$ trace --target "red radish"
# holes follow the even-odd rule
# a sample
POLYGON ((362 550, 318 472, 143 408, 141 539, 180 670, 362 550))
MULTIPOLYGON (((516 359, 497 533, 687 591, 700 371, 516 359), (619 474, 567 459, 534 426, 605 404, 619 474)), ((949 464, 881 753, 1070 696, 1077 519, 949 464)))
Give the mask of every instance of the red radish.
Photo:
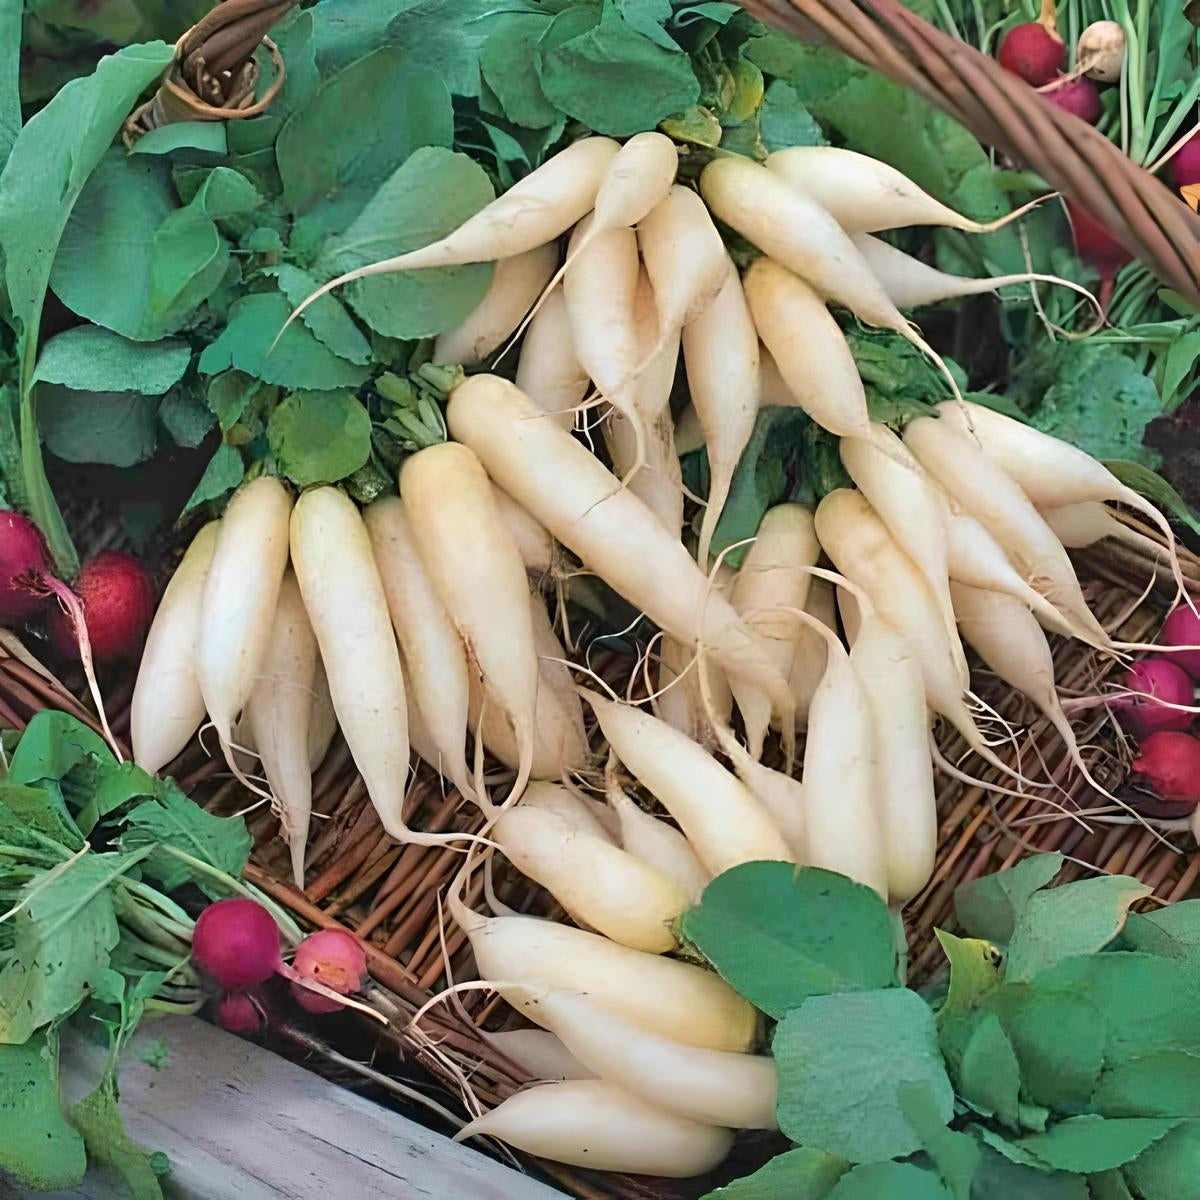
POLYGON ((268 1015, 267 1008, 260 993, 239 991, 227 994, 220 1002, 217 1009, 217 1023, 224 1029, 233 1033, 245 1035, 256 1035, 264 1031, 268 1023, 268 1015))
POLYGON ((270 979, 280 967, 280 934, 274 918, 260 903, 248 898, 232 898, 218 901, 207 907, 200 915, 193 934, 192 949, 193 959, 199 968, 228 990, 237 991, 256 986, 270 979))
POLYGON ((1200 132, 1197 132, 1175 152, 1170 161, 1170 169, 1172 180, 1178 188, 1200 184, 1200 132))
POLYGON ((1006 36, 999 50, 998 60, 1004 69, 1018 76, 1034 87, 1040 87, 1055 78, 1066 64, 1066 48, 1063 39, 1058 37, 1053 0, 1043 0, 1042 11, 1037 21, 1016 25, 1006 36))
MULTIPOLYGON (((335 992, 345 995, 361 990, 367 981, 367 966, 365 953, 359 940, 349 933, 338 929, 323 929, 309 935, 298 945, 292 966, 299 976, 318 982, 335 992)), ((294 980, 291 985, 292 997, 309 1013, 322 1014, 337 1011, 343 1007, 335 999, 313 992, 294 980)))
POLYGON ((50 595, 43 590, 36 590, 31 586, 51 571, 49 552, 44 536, 33 522, 21 514, 11 511, 0 512, 0 622, 22 621, 34 615, 46 606, 50 595))
MULTIPOLYGON (((153 585, 141 564, 132 555, 106 550, 84 564, 76 581, 75 589, 81 601, 94 660, 101 664, 136 658, 143 646, 155 610, 155 595, 153 585)), ((63 658, 78 658, 79 650, 71 617, 60 608, 52 611, 49 618, 49 630, 56 652, 63 658)))
POLYGON ((1164 730, 1185 730, 1191 724, 1194 714, 1169 705, 1189 706, 1193 705, 1193 684, 1186 672, 1174 662, 1161 658, 1150 658, 1135 663, 1125 675, 1125 685, 1131 691, 1158 698, 1153 700, 1137 696, 1120 697, 1111 704, 1121 725, 1136 736, 1143 737, 1164 730))
POLYGON ((1160 731, 1152 734, 1140 743, 1141 755, 1131 763, 1131 770, 1147 784, 1163 799, 1196 804, 1200 803, 1200 740, 1186 733, 1174 731, 1160 731))
POLYGON ((1187 604, 1181 604, 1167 618, 1161 630, 1160 641, 1164 646, 1189 647, 1171 655, 1170 661, 1180 666, 1194 679, 1200 678, 1200 618, 1187 604))
POLYGON ((1068 199, 1066 203, 1076 249, 1079 257, 1098 271, 1101 281, 1099 299, 1102 309, 1106 308, 1112 294, 1114 279, 1120 269, 1133 260, 1133 255, 1097 220, 1077 203, 1068 199))
POLYGON ((1098 86, 1086 75, 1074 78, 1065 77, 1060 81, 1054 81, 1039 90, 1044 99, 1064 111, 1090 124, 1096 124, 1102 113, 1102 108, 1098 86))

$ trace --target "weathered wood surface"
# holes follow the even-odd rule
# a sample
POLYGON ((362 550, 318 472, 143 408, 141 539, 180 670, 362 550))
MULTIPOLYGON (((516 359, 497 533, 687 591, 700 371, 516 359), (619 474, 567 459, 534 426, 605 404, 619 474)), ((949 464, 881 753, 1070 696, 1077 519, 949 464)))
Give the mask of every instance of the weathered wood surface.
MULTIPOLYGON (((121 1073, 122 1107, 130 1136, 146 1148, 167 1152, 173 1168, 163 1188, 170 1200, 429 1200, 562 1200, 561 1193, 452 1141, 286 1060, 197 1019, 176 1018, 145 1023, 144 1042, 160 1037, 170 1049, 167 1067, 158 1072, 140 1060, 136 1039, 121 1073)), ((99 1049, 75 1043, 65 1057, 65 1087, 73 1096, 89 1089, 102 1072, 103 1057, 99 1049)), ((127 1200, 127 1191, 94 1171, 79 1189, 37 1196, 42 1200, 127 1200)), ((24 1200, 25 1194, 0 1180, 0 1200, 24 1200)))

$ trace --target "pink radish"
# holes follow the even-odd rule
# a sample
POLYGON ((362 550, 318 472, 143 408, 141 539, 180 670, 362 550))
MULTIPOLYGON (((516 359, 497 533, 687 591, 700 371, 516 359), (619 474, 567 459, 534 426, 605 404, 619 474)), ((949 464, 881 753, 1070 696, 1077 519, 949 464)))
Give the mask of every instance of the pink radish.
POLYGON ((1131 771, 1153 789, 1156 794, 1164 800, 1186 802, 1194 805, 1200 802, 1200 741, 1187 733, 1172 731, 1150 733, 1141 743, 1139 756, 1131 763, 1131 771))
POLYGON ((263 996, 256 991, 235 991, 228 994, 221 1000, 217 1008, 216 1019, 219 1026, 229 1032, 245 1036, 254 1036, 262 1033, 268 1026, 269 1012, 263 996))
POLYGON ((280 934, 274 918, 260 903, 248 898, 234 898, 217 901, 204 909, 196 923, 192 938, 192 957, 198 967, 223 987, 232 991, 241 991, 264 983, 276 973, 280 965, 280 934))
POLYGON ((1123 727, 1139 738, 1164 730, 1186 730, 1194 720, 1194 713, 1185 710, 1194 706, 1194 688, 1188 673, 1172 660, 1148 658, 1135 663, 1125 674, 1124 686, 1133 692, 1145 695, 1121 696, 1111 701, 1110 706, 1123 727))
MULTIPOLYGON (((105 665, 135 658, 140 654, 155 611, 155 594, 153 584, 140 562, 130 554, 105 550, 84 564, 73 585, 82 604, 93 657, 96 662, 105 665)), ((52 643, 59 658, 78 658, 79 648, 71 618, 61 608, 50 612, 48 624, 52 643)))
POLYGON ((1099 300, 1102 310, 1106 310, 1113 292, 1115 277, 1118 271, 1133 260, 1133 255, 1113 235, 1106 227, 1076 202, 1068 199, 1066 205, 1076 250, 1080 258, 1093 267, 1101 277, 1099 300))
MULTIPOLYGON (((298 944, 292 963, 293 970, 306 980, 314 981, 339 994, 346 995, 361 991, 368 981, 366 956, 361 943, 350 933, 337 929, 321 929, 307 936, 298 944)), ((311 991, 293 980, 291 987, 292 998, 309 1013, 322 1014, 338 1011, 344 1007, 331 997, 311 991)))
POLYGON ((1038 91, 1044 99, 1058 108, 1092 125, 1098 122, 1103 110, 1098 87, 1090 78, 1084 76, 1073 78, 1064 77, 1061 81, 1052 80, 1038 91))
POLYGON ((1055 77, 1066 62, 1066 49, 1064 41, 1057 33, 1054 0, 1044 0, 1038 20, 1017 25, 1005 37, 998 54, 998 60, 1004 69, 1018 76, 1034 87, 1041 86, 1055 77))
POLYGON ((1170 161, 1170 171, 1172 179, 1178 189, 1200 184, 1200 132, 1197 132, 1175 152, 1170 161))
POLYGON ((44 537, 34 522, 21 514, 3 510, 0 514, 0 620, 9 623, 21 621, 33 616, 45 608, 50 598, 48 593, 29 586, 52 572, 49 551, 44 537))
POLYGON ((1200 679, 1200 616, 1188 605, 1180 605, 1173 610, 1164 623, 1160 635, 1163 646, 1186 647, 1171 655, 1171 661, 1177 663, 1195 679, 1200 679))

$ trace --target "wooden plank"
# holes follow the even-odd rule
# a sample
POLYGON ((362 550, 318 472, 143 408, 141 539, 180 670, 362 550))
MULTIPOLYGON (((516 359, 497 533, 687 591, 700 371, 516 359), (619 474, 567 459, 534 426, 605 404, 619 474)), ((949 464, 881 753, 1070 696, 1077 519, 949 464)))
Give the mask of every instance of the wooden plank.
MULTIPOLYGON (((130 1137, 148 1149, 165 1151, 173 1166, 163 1191, 172 1200, 429 1200, 560 1200, 562 1194, 468 1147, 462 1146, 276 1055, 192 1017, 147 1021, 126 1058, 121 1077, 121 1104, 130 1137), (170 1051, 166 1067, 158 1072, 140 1060, 139 1046, 161 1038, 170 1051)), ((75 1041, 64 1055, 65 1089, 74 1099, 93 1086, 104 1065, 101 1049, 75 1041)), ((91 1171, 79 1190, 37 1195, 39 1200, 127 1200, 127 1191, 91 1171)), ((0 1180, 0 1200, 25 1196, 0 1180)))

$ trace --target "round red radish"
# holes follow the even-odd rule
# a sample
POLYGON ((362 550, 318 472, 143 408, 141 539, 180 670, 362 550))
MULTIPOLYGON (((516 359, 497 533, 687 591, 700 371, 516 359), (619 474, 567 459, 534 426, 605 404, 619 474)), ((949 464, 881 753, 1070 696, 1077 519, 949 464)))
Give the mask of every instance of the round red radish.
POLYGON ((1131 772, 1163 799, 1195 805, 1200 802, 1200 741, 1185 732, 1164 731, 1152 734, 1141 742, 1139 756, 1131 765, 1131 772))
POLYGON ((1055 78, 1066 64, 1066 46, 1062 39, 1044 25, 1035 21, 1016 26, 1006 35, 998 54, 998 61, 1004 69, 1018 76, 1034 87, 1043 86, 1055 78))
POLYGON ((1089 77, 1082 76, 1072 79, 1067 79, 1059 84, 1053 84, 1040 93, 1048 102, 1090 124, 1095 124, 1103 113, 1098 86, 1089 77))
POLYGON ((231 992, 222 999, 217 1008, 217 1021, 220 1026, 230 1032, 245 1035, 256 1035, 264 1031, 268 1023, 268 1008, 259 994, 248 992, 231 992))
POLYGON ((1152 700, 1136 696, 1121 697, 1111 704, 1121 726, 1140 738, 1159 731, 1186 729, 1192 723, 1193 714, 1166 705, 1192 706, 1193 702, 1193 684, 1185 670, 1166 658, 1150 658, 1135 663, 1126 674, 1124 684, 1131 691, 1159 698, 1152 700))
POLYGON ((1186 604, 1180 604, 1167 618, 1162 628, 1159 640, 1165 646, 1190 647, 1170 654, 1169 661, 1181 667, 1195 679, 1200 679, 1200 617, 1186 604))
POLYGON ((43 589, 33 590, 43 577, 51 572, 49 553, 44 536, 33 522, 21 514, 4 510, 0 515, 0 622, 22 621, 34 615, 47 605, 50 594, 43 589))
POLYGON ((1067 200, 1066 204, 1070 218, 1076 250, 1080 257, 1098 269, 1103 276, 1110 276, 1133 259, 1133 255, 1098 221, 1075 201, 1067 200))
MULTIPOLYGON (((102 664, 134 658, 140 653, 154 613, 155 599, 153 586, 141 564, 132 555, 106 550, 83 565, 74 587, 81 601, 94 660, 102 664)), ((49 625, 53 645, 61 658, 78 657, 78 645, 70 617, 60 607, 51 611, 49 625)))
POLYGON ((1174 155, 1170 161, 1170 169, 1172 180, 1178 188, 1200 184, 1200 132, 1192 136, 1174 155))
MULTIPOLYGON (((367 965, 365 952, 359 940, 343 930, 328 929, 315 932, 304 939, 298 947, 292 963, 293 969, 300 977, 313 980, 342 995, 361 990, 367 980, 367 965)), ((307 990, 302 983, 294 981, 290 984, 293 997, 301 1007, 312 1013, 328 1013, 342 1008, 335 999, 307 990)))
POLYGON ((192 943, 193 959, 197 966, 229 991, 240 991, 260 985, 272 977, 281 965, 279 931, 274 919, 262 905, 247 897, 220 900, 205 909, 197 920, 192 943))

